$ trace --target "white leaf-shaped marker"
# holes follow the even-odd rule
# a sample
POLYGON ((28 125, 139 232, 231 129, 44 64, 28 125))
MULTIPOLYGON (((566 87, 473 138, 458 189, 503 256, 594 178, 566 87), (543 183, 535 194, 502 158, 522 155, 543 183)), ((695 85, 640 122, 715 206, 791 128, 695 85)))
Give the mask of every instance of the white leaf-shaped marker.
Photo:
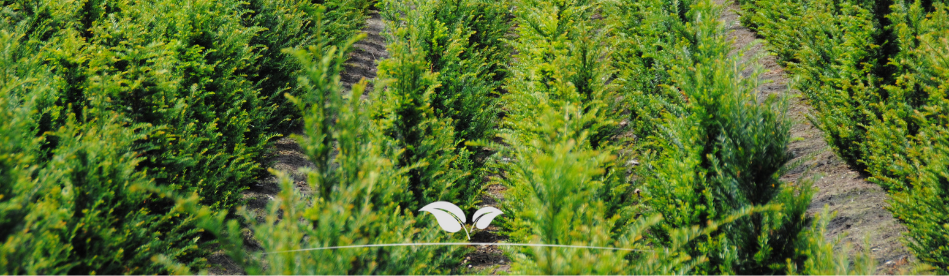
POLYGON ((496 208, 492 207, 485 207, 480 209, 473 215, 472 220, 476 227, 480 229, 484 229, 488 227, 495 217, 496 217, 504 213, 502 211, 496 208))
POLYGON ((466 223, 466 217, 461 209, 455 205, 451 203, 443 201, 438 201, 429 204, 420 209, 419 211, 426 211, 434 215, 440 227, 444 230, 452 233, 460 231, 463 228, 462 223, 466 223))

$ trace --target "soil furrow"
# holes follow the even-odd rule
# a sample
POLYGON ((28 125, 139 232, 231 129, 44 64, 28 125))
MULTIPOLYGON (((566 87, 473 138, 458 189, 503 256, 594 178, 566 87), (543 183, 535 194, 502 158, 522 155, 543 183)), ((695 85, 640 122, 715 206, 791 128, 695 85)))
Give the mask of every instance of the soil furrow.
MULTIPOLYGON (((754 31, 740 25, 740 9, 737 4, 723 0, 715 1, 727 6, 721 18, 729 30, 728 38, 733 42, 733 54, 744 52, 743 60, 746 64, 762 68, 764 74, 760 75, 759 100, 772 95, 789 98, 789 115, 794 122, 791 131, 792 141, 788 147, 795 157, 792 163, 799 162, 800 166, 781 177, 784 182, 793 185, 802 180, 814 180, 810 184, 817 189, 808 210, 809 215, 820 213, 826 205, 836 215, 828 225, 827 240, 840 236, 842 244, 851 242, 854 252, 864 252, 864 238, 868 239, 871 253, 878 263, 877 273, 892 274, 909 267, 909 262, 912 256, 900 240, 902 233, 906 228, 898 223, 886 208, 889 204, 885 192, 877 185, 866 180, 868 176, 852 169, 830 149, 824 138, 824 134, 807 119, 812 110, 800 92, 789 87, 789 76, 778 63, 775 56, 768 53, 763 40, 757 38, 754 31)), ((744 75, 751 74, 750 68, 744 75)))
MULTIPOLYGON (((503 274, 510 271, 510 261, 498 246, 488 245, 478 246, 474 252, 468 254, 462 262, 463 266, 468 268, 468 272, 479 274, 489 270, 487 273, 493 275, 503 274)), ((507 188, 501 184, 491 184, 486 189, 484 194, 481 199, 481 203, 478 207, 479 209, 488 206, 495 207, 500 209, 500 202, 504 201, 504 197, 503 193, 507 188)), ((485 243, 497 243, 506 242, 506 238, 498 234, 500 228, 493 225, 487 228, 483 231, 476 232, 471 238, 470 242, 485 243)), ((485 183, 491 180, 485 179, 485 183)))

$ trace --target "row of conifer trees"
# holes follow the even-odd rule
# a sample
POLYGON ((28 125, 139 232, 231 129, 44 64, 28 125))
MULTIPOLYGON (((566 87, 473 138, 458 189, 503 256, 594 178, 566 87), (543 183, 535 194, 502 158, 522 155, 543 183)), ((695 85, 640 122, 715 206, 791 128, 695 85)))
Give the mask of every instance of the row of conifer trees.
POLYGON ((262 169, 268 141, 286 131, 289 120, 300 116, 282 94, 299 95, 300 90, 289 84, 297 76, 301 64, 280 49, 308 45, 323 49, 342 44, 360 30, 368 1, 343 1, 320 4, 309 1, 278 0, 224 1, 73 1, 23 0, 0 2, 0 139, 0 261, 0 272, 15 274, 148 274, 196 270, 203 267, 206 241, 212 237, 198 226, 203 219, 194 209, 220 213, 241 204, 241 192, 267 172, 262 169))
POLYGON ((768 40, 771 49, 799 80, 795 85, 807 98, 816 111, 812 120, 824 133, 829 145, 852 166, 871 175, 869 179, 884 188, 891 196, 889 209, 899 221, 908 228, 904 242, 920 261, 933 265, 942 273, 949 272, 949 189, 947 150, 949 146, 946 93, 949 82, 949 43, 949 1, 876 0, 852 1, 797 0, 793 1, 745 0, 742 6, 747 14, 741 18, 768 40))
POLYGON ((462 234, 447 234, 417 208, 438 200, 454 202, 472 214, 488 178, 507 186, 500 225, 509 242, 615 247, 622 250, 505 247, 515 273, 707 274, 832 273, 868 273, 872 266, 867 258, 834 254, 822 231, 827 215, 814 219, 804 215, 811 193, 806 183, 783 183, 777 179, 787 170, 789 127, 783 100, 757 100, 755 77, 741 77, 745 65, 732 55, 719 16, 722 8, 709 1, 477 0, 292 1, 288 0, 220 1, 2 1, 0 39, 0 115, 0 160, 0 265, 5 273, 56 274, 192 273, 204 268, 205 249, 215 243, 251 274, 414 274, 455 273, 468 247, 424 246, 305 250, 319 247, 457 241, 462 234), (379 79, 344 90, 339 77, 370 9, 377 9, 384 20, 388 57, 379 64, 379 79), (287 174, 262 169, 269 142, 292 127, 292 120, 303 123, 304 135, 294 136, 315 166, 306 171, 308 189, 298 190, 287 174), (270 172, 278 175, 282 190, 259 219, 241 209, 241 191, 270 172))
POLYGON ((497 100, 510 55, 502 44, 510 27, 505 4, 479 0, 440 1, 387 0, 374 3, 385 23, 384 36, 389 57, 378 63, 378 77, 366 92, 367 82, 354 85, 352 91, 343 91, 339 76, 347 59, 351 44, 362 37, 357 35, 345 45, 328 51, 317 48, 290 50, 305 69, 296 82, 303 96, 290 98, 303 115, 304 134, 295 138, 316 166, 307 172, 310 193, 295 189, 290 177, 279 172, 282 191, 268 207, 267 215, 260 222, 247 213, 244 219, 260 246, 259 252, 245 252, 239 221, 220 216, 203 226, 220 236, 231 256, 250 274, 435 274, 458 273, 461 261, 470 248, 454 246, 399 246, 326 250, 306 250, 315 248, 375 244, 431 243, 464 241, 465 233, 450 234, 441 230, 431 217, 423 217, 418 209, 431 202, 446 201, 458 204, 472 214, 482 191, 490 151, 483 150, 495 133, 499 108, 497 100))
POLYGON ((503 204, 512 217, 504 222, 511 241, 621 248, 629 250, 531 248, 510 250, 513 272, 533 274, 673 274, 778 274, 791 273, 824 274, 871 273, 874 266, 863 254, 853 258, 833 252, 834 241, 825 241, 823 231, 828 215, 812 219, 805 214, 812 192, 806 183, 784 183, 778 178, 789 169, 787 146, 790 136, 785 101, 775 98, 758 100, 756 74, 744 78, 741 73, 751 64, 741 64, 739 56, 729 55, 731 45, 720 17, 723 8, 708 1, 604 1, 586 0, 540 1, 514 1, 518 37, 511 42, 516 54, 502 100, 506 112, 501 135, 508 146, 499 153, 513 160, 499 165, 506 173, 499 181, 509 187, 503 204))

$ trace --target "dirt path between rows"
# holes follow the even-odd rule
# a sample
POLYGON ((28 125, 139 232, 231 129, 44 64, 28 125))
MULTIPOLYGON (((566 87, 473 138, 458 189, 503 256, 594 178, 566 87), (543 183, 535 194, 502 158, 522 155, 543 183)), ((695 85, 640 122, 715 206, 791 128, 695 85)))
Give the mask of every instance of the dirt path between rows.
MULTIPOLYGON (((490 245, 484 245, 482 246, 476 246, 476 250, 468 254, 462 262, 462 269, 467 268, 468 274, 488 274, 492 275, 505 274, 510 271, 510 260, 498 246, 490 245)), ((478 207, 479 209, 488 206, 495 207, 501 209, 500 204, 504 199, 503 193, 507 188, 501 184, 491 184, 486 189, 481 199, 481 203, 478 207)), ((491 225, 483 231, 476 232, 471 238, 470 242, 477 243, 502 243, 507 241, 506 237, 499 235, 499 226, 491 225)), ((487 177, 484 182, 489 182, 491 177, 487 177)))
MULTIPOLYGON (((465 256, 461 264, 468 274, 493 275, 509 274, 511 261, 498 246, 488 245, 490 246, 477 246, 475 251, 465 256)), ((503 210, 502 203, 505 199, 504 194, 508 188, 500 183, 502 175, 496 174, 486 176, 483 180, 487 186, 480 198, 481 202, 478 206, 479 209, 488 206, 494 207, 503 210)), ((476 232, 471 238, 470 242, 485 243, 504 243, 508 242, 507 237, 500 234, 500 228, 496 225, 491 225, 483 231, 476 232)), ((516 39, 517 33, 517 24, 513 24, 509 30, 510 39, 516 39)), ((518 51, 514 50, 509 54, 512 58, 509 65, 517 62, 515 57, 518 51)), ((495 142, 503 146, 507 146, 500 137, 495 137, 495 142)), ((511 162, 512 160, 508 157, 502 157, 502 162, 511 162)), ((499 116, 499 122, 504 119, 503 111, 499 116)), ((496 153, 492 153, 487 156, 492 156, 496 153)), ((496 127, 500 128, 500 122, 496 127)), ((501 91, 502 95, 507 92, 501 91)), ((503 170, 500 174, 504 174, 503 170)))
MULTIPOLYGON (((345 92, 349 91, 353 85, 364 79, 370 80, 376 77, 378 61, 388 57, 385 41, 381 34, 385 28, 378 11, 371 10, 365 26, 362 31, 368 36, 356 43, 340 77, 345 92)), ((305 176, 300 169, 315 166, 307 157, 298 143, 290 137, 284 137, 276 141, 270 159, 273 163, 270 168, 290 173, 297 189, 304 193, 309 193, 309 188, 305 176)), ((243 198, 247 200, 246 207, 251 212, 262 222, 267 204, 281 191, 275 175, 262 180, 243 193, 243 198)), ((210 267, 207 273, 232 275, 237 274, 247 274, 221 250, 208 257, 210 267)), ((251 237, 248 231, 244 233, 245 250, 252 251, 257 251, 261 249, 251 237)), ((294 133, 303 134, 302 125, 294 133)), ((368 87, 366 91, 371 91, 368 87)))
MULTIPOLYGON (((789 113, 794 122, 791 132, 792 140, 789 147, 795 158, 794 162, 803 161, 801 166, 781 178, 786 183, 797 183, 799 179, 816 179, 812 184, 817 189, 807 213, 813 215, 821 212, 826 205, 836 215, 828 226, 826 239, 841 237, 841 245, 850 241, 854 251, 860 252, 864 251, 864 239, 868 238, 871 253, 878 264, 876 274, 892 274, 908 268, 910 261, 914 259, 899 239, 906 228, 898 223, 886 208, 888 196, 879 186, 866 180, 867 175, 853 170, 828 147, 822 132, 807 120, 807 114, 814 112, 798 90, 789 89, 789 76, 777 62, 776 57, 768 52, 762 39, 758 39, 753 31, 740 25, 739 16, 740 7, 733 2, 729 2, 720 20, 725 23, 729 31, 728 37, 733 43, 733 54, 739 51, 746 51, 743 62, 752 62, 754 56, 760 56, 756 63, 764 70, 761 76, 760 97, 767 97, 772 94, 781 97, 790 97, 789 113)), ((722 4, 727 0, 715 0, 717 4, 722 4)))

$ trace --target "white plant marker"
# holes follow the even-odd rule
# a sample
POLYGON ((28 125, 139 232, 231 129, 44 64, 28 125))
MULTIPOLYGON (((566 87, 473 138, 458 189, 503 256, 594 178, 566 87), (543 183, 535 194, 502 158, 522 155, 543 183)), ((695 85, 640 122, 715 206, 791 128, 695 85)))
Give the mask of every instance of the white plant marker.
MULTIPOLYGON (((443 201, 438 201, 429 204, 418 210, 428 212, 434 215, 440 227, 447 232, 454 233, 464 229, 468 240, 470 240, 470 230, 463 225, 467 222, 465 214, 459 207, 449 202, 443 201)), ((484 229, 488 227, 495 217, 504 213, 500 210, 493 207, 485 207, 476 211, 472 219, 471 232, 476 227, 480 229, 484 229)))

